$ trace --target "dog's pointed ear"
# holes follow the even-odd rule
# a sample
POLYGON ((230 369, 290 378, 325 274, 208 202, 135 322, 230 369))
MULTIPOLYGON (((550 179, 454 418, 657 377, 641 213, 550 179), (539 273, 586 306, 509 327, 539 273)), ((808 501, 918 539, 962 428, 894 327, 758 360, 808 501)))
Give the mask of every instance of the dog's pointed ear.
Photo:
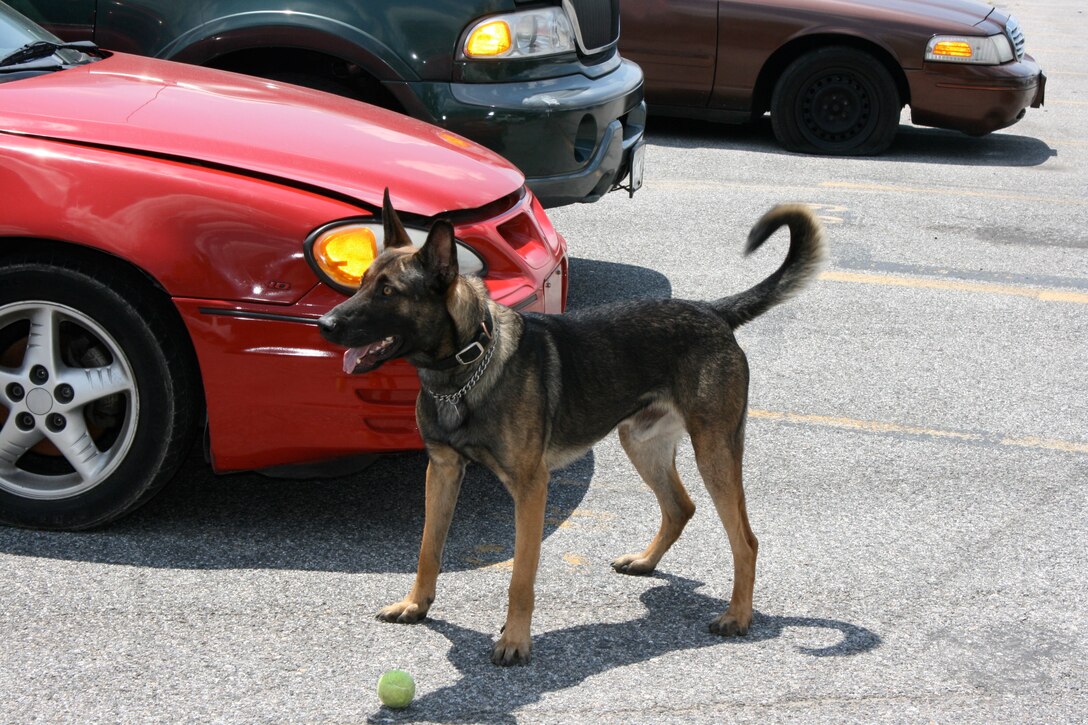
POLYGON ((459 272, 453 226, 445 220, 438 220, 433 225, 423 246, 418 253, 421 262, 424 268, 430 272, 445 286, 451 285, 459 272))
POLYGON ((384 248, 411 247, 412 243, 407 233, 391 203, 388 186, 384 192, 382 216, 384 235, 384 248))

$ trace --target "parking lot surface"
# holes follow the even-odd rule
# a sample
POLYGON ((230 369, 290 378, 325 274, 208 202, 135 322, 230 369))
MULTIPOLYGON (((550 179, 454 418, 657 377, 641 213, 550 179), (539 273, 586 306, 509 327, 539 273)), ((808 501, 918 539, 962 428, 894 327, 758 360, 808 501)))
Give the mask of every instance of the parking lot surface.
POLYGON ((1088 86, 1080 1, 1009 2, 1048 76, 1047 105, 1005 131, 980 139, 904 125, 890 153, 875 159, 817 158, 782 153, 765 122, 749 127, 652 120, 645 187, 631 200, 614 193, 599 203, 555 209, 550 216, 571 245, 571 307, 642 296, 710 299, 744 289, 768 274, 785 255, 784 234, 747 259, 740 252, 749 227, 769 206, 786 201, 812 204, 826 225, 830 262, 814 286, 738 331, 752 370, 745 471, 749 515, 760 543, 753 628, 746 638, 722 639, 706 631, 730 592, 732 568, 726 539, 685 444, 677 464, 698 512, 653 577, 622 577, 608 567, 614 556, 642 548, 657 529, 658 507, 613 436, 553 478, 537 590, 533 660, 530 666, 500 670, 487 657, 503 620, 513 547, 512 502, 497 480, 475 467, 465 481, 430 619, 414 627, 380 623, 373 614, 411 586, 423 516, 423 454, 389 457, 359 473, 321 481, 284 481, 249 474, 214 477, 197 453, 168 490, 139 513, 101 531, 73 534, 0 529, 0 722, 865 722, 1082 722, 1088 707, 1088 242, 1088 86), (417 680, 416 700, 403 712, 381 708, 374 687, 382 670, 404 668, 417 680))

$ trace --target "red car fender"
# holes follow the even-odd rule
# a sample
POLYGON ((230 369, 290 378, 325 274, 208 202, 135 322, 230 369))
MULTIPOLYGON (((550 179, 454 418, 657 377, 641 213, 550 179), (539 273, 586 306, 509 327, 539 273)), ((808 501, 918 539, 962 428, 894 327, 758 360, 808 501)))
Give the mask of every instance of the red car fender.
MULTIPOLYGON (((393 361, 366 375, 347 375, 342 370, 343 350, 322 340, 315 324, 318 317, 346 297, 322 283, 291 307, 185 299, 175 300, 197 348, 206 391, 213 467, 218 471, 259 468, 367 453, 417 449, 422 445, 414 416, 419 383, 415 370, 404 361, 393 361)), ((455 233, 486 258, 489 268, 486 281, 494 299, 521 310, 554 313, 564 310, 567 291, 566 241, 553 229, 537 200, 529 192, 512 207, 488 218, 457 224, 455 233)))
MULTIPOLYGON (((367 215, 363 207, 264 179, 140 154, 0 133, 0 196, 8 202, 0 229, 0 246, 45 238, 94 249, 124 260, 147 273, 171 296, 189 333, 200 365, 210 433, 212 461, 216 471, 260 468, 371 452, 416 449, 421 443, 413 415, 419 380, 411 366, 397 360, 366 376, 345 376, 339 363, 343 352, 320 339, 315 320, 345 296, 320 283, 304 258, 302 242, 313 229, 334 220, 367 215)), ((566 300, 566 242, 556 233, 531 191, 509 205, 457 223, 457 236, 486 257, 489 287, 497 300, 526 310, 561 312, 566 300)))
POLYGON ((302 242, 312 229, 333 219, 367 213, 363 208, 261 179, 175 161, 79 145, 0 134, 0 197, 5 198, 5 213, 0 224, 0 237, 44 238, 83 245, 118 257, 146 271, 170 296, 287 304, 295 302, 318 283, 302 255, 302 242))

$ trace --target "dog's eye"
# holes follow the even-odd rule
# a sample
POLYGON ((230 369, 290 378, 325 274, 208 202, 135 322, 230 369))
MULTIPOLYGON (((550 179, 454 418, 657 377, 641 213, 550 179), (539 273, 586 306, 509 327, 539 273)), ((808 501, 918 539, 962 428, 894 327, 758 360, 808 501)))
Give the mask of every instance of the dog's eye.
POLYGON ((390 296, 394 294, 394 289, 389 285, 385 285, 382 289, 382 294, 385 296, 390 296))

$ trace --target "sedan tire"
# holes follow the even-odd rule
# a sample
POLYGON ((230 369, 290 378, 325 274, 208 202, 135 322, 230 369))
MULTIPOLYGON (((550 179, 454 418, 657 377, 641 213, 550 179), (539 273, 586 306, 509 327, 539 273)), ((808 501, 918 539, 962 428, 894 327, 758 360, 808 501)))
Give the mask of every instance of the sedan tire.
POLYGON ((6 259, 0 271, 0 523, 46 529, 80 530, 106 523, 146 503, 172 476, 188 451, 201 396, 195 358, 181 323, 173 316, 168 300, 137 274, 90 259, 66 262, 30 258, 6 259))
POLYGON ((787 67, 775 86, 771 102, 771 120, 775 135, 785 149, 802 153, 840 155, 877 155, 890 146, 896 132, 902 106, 895 83, 889 72, 876 57, 854 48, 834 46, 816 50, 801 56, 787 67))

